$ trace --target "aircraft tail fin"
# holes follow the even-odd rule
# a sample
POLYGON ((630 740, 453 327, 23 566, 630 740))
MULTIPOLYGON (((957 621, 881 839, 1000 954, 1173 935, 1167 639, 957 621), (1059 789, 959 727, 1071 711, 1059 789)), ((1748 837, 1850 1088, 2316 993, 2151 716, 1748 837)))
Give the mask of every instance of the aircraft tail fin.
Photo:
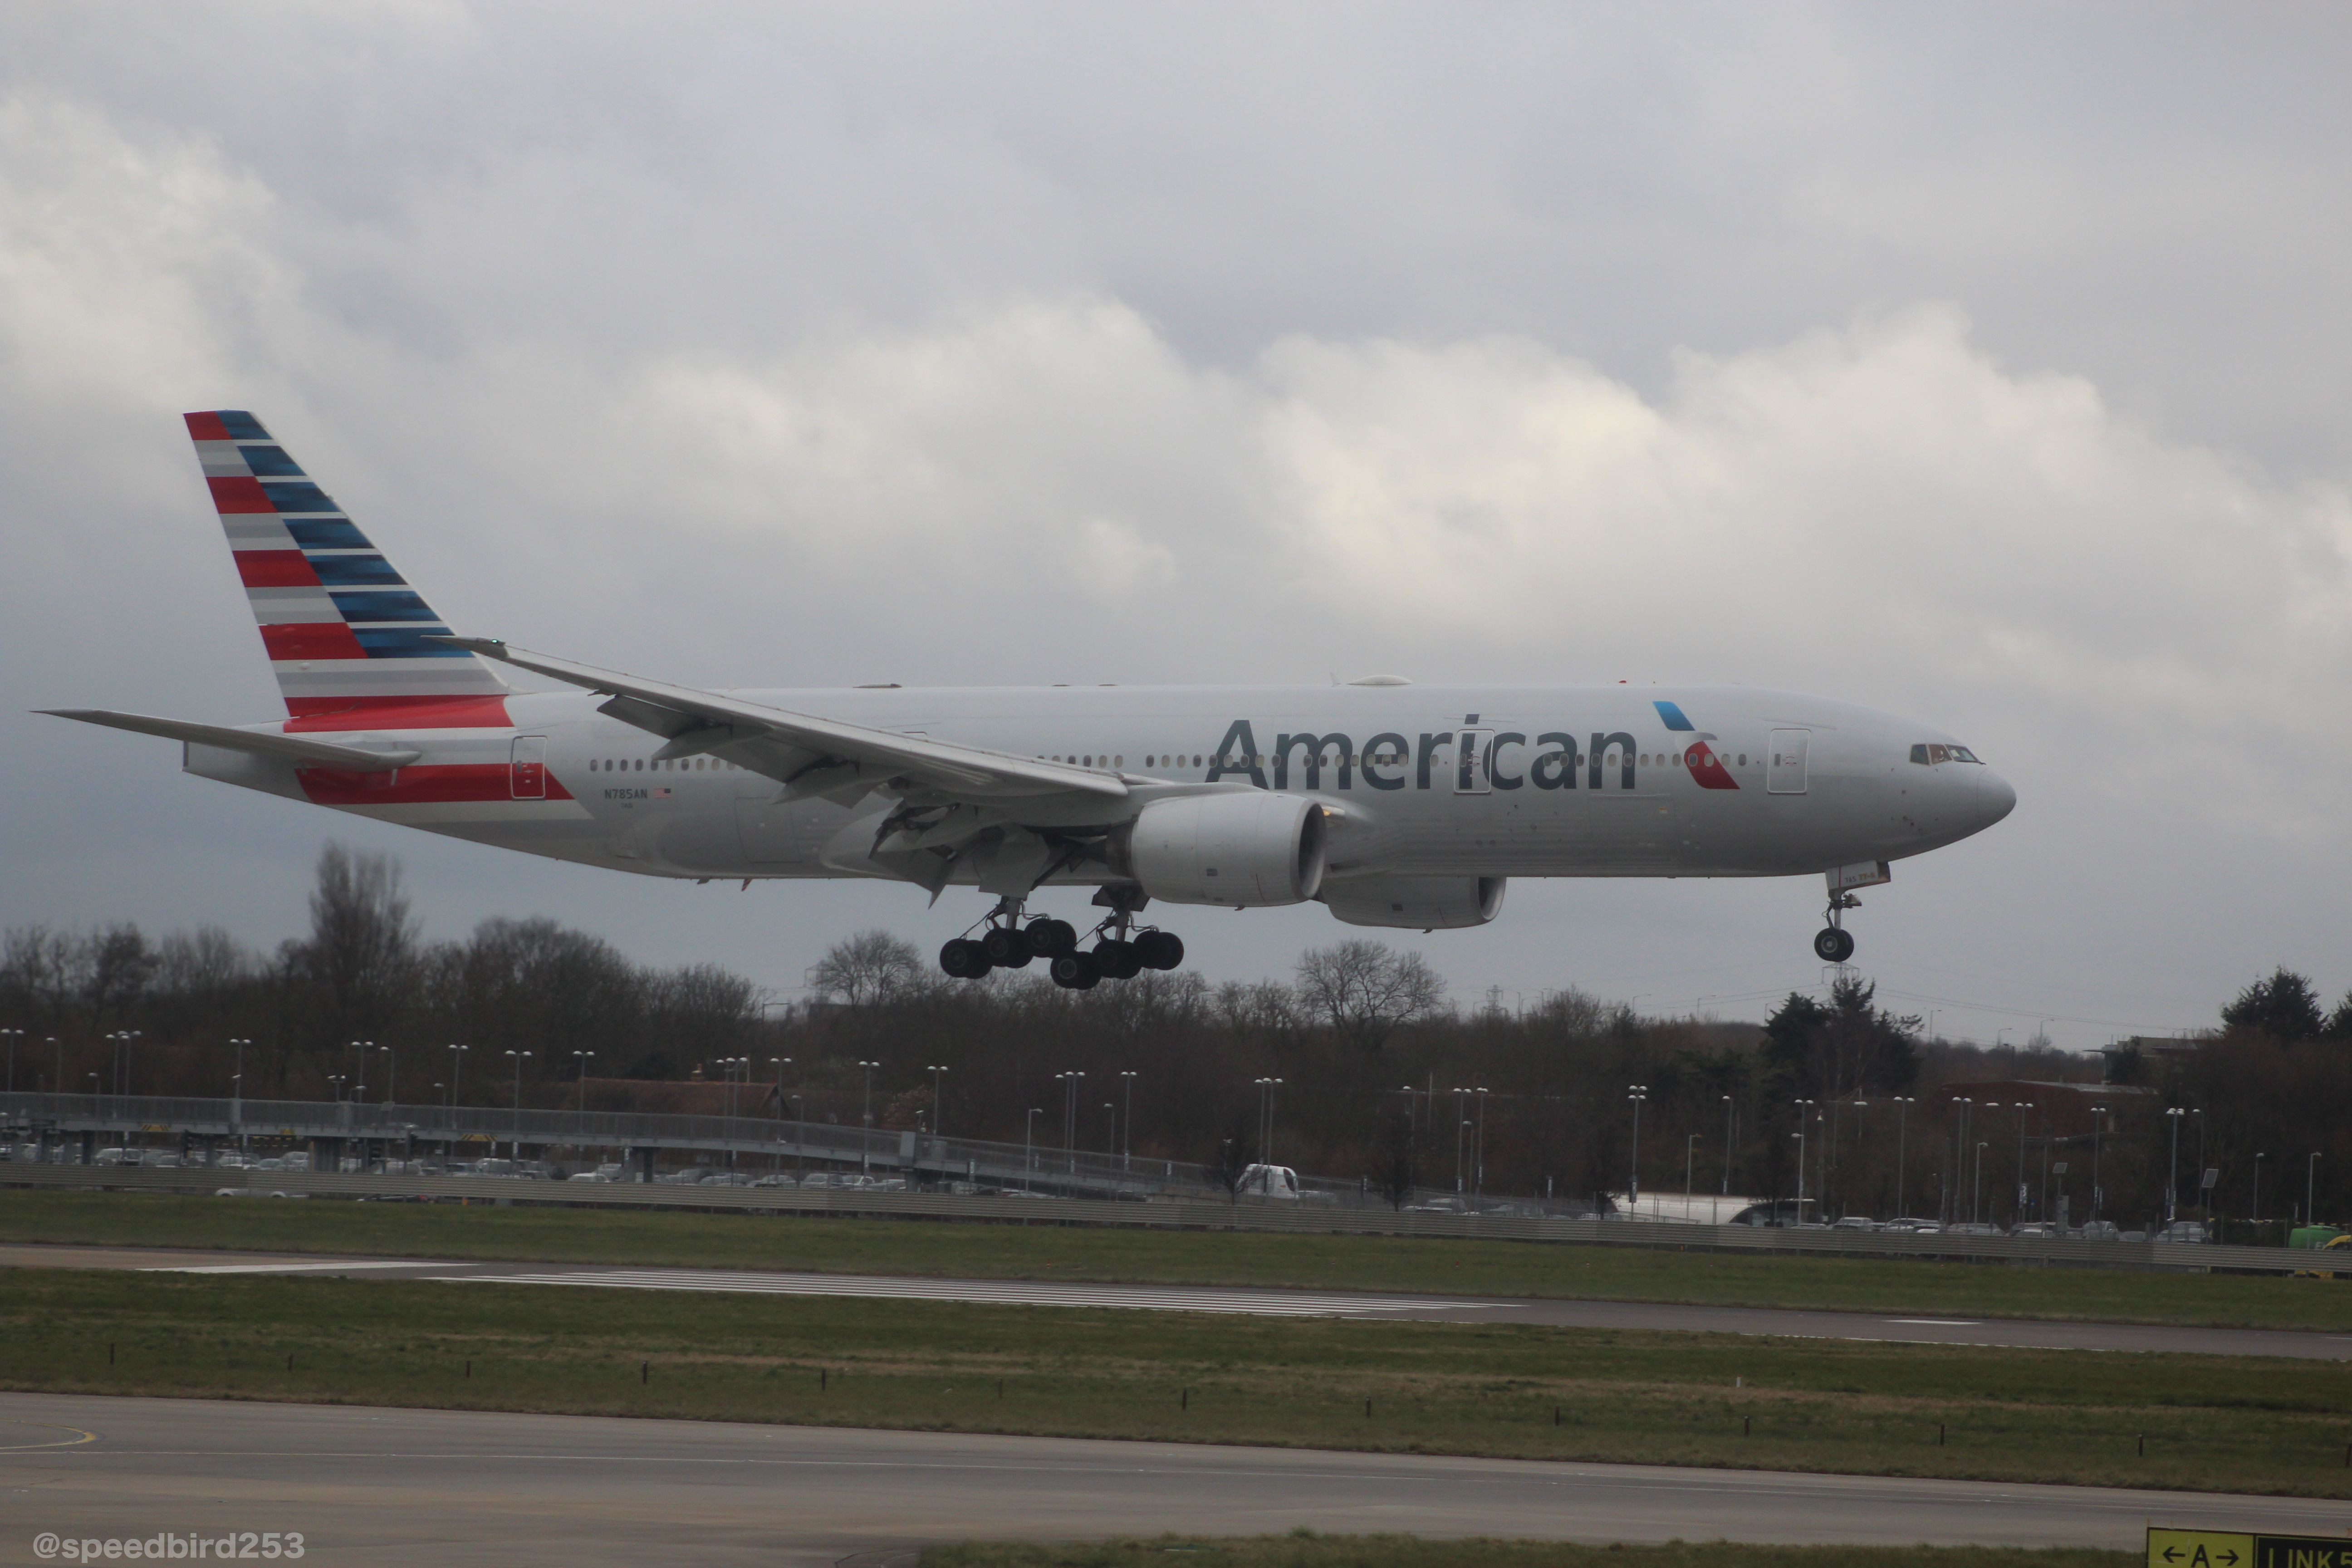
POLYGON ((289 714, 289 731, 479 727, 508 725, 503 700, 509 689, 484 658, 425 638, 449 635, 446 624, 249 412, 219 409, 184 416, 289 714))

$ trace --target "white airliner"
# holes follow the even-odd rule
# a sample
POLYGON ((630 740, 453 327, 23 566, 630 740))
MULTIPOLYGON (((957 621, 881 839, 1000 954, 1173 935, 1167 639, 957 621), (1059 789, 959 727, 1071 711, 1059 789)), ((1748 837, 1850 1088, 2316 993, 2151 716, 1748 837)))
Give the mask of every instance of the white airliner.
POLYGON ((994 908, 940 953, 946 973, 965 977, 1045 959, 1055 982, 1076 989, 1181 963, 1181 941, 1137 919, 1148 904, 1259 908, 1318 900, 1348 924, 1425 930, 1477 926, 1496 917, 1508 877, 1827 877, 1828 913, 1814 951, 1842 963, 1855 945, 1843 921, 1857 889, 1889 881, 1891 861, 1959 841, 2006 816, 2015 794, 1967 748, 1932 727, 1825 699, 1731 686, 1433 686, 1378 676, 1332 687, 1091 687, 705 691, 457 636, 250 414, 218 410, 185 417, 289 712, 286 719, 235 728, 102 710, 57 710, 58 715, 183 742, 185 772, 354 814, 533 854, 655 876, 698 879, 876 878, 994 895, 994 908), (1107 912, 1085 945, 1069 922, 1024 911, 1038 890, 1076 885, 1107 912), (499 678, 503 664, 579 690, 524 693, 499 678))

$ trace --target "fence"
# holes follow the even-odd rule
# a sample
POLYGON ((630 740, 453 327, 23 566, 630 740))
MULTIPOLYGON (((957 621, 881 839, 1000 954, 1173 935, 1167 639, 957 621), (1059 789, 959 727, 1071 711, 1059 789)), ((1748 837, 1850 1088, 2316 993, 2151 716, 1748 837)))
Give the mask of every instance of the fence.
POLYGON ((0 1163, 0 1187, 196 1193, 224 1190, 333 1198, 396 1198, 560 1205, 1129 1226, 1144 1228, 1503 1240, 1740 1253, 1883 1257, 2163 1271, 2289 1273, 2327 1268, 2330 1255, 2292 1248, 1753 1227, 1583 1216, 1414 1212, 1323 1203, 1168 1195, 1129 1200, 881 1192, 537 1182, 512 1178, 400 1176, 198 1169, 154 1169, 0 1163))

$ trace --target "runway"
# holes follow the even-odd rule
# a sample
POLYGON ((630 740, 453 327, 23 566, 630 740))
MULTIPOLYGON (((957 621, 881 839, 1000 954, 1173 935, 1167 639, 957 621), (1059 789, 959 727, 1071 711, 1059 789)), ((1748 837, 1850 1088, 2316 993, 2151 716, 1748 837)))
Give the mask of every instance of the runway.
POLYGON ((801 1272, 220 1253, 208 1251, 18 1245, 0 1247, 0 1266, 133 1269, 218 1274, 288 1274, 690 1291, 740 1291, 1024 1305, 1526 1324, 1650 1331, 1682 1331, 2014 1348, 2229 1354, 2331 1361, 2352 1360, 2352 1334, 2289 1331, 2192 1328, 2109 1323, 1588 1300, 1157 1285, 861 1276, 801 1272))
POLYGON ((1768 1542, 2058 1544, 2136 1548, 2149 1522, 2307 1533, 2338 1532, 2351 1511, 2339 1502, 1979 1483, 642 1420, 0 1394, 0 1486, 11 1560, 23 1560, 37 1531, 92 1538, 299 1530, 308 1560, 331 1565, 435 1562, 454 1568, 578 1568, 661 1562, 815 1564, 967 1537, 1093 1539, 1118 1534, 1405 1531, 1433 1537, 1486 1535, 1587 1541, 1740 1540, 1768 1542))

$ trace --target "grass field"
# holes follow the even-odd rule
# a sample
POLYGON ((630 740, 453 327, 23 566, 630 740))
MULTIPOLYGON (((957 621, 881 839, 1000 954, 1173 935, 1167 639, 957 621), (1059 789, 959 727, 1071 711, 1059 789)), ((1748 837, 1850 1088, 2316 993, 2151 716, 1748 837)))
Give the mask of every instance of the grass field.
POLYGON ((920 1558, 921 1568, 1164 1568, 1168 1556, 1220 1568, 2137 1568, 2137 1553, 2082 1549, 1772 1547, 1722 1543, 1646 1546, 1596 1546, 1517 1541, 1426 1542, 1405 1536, 1332 1536, 1303 1531, 1288 1535, 1236 1539, 1170 1537, 1084 1544, 971 1543, 929 1548, 920 1558))
POLYGON ((2351 1497, 2352 1366, 2228 1357, 2026 1352, 1809 1340, 908 1302, 310 1278, 166 1276, 42 1268, 8 1271, 0 1302, 0 1385, 16 1389, 475 1408, 2062 1482, 2351 1497))
POLYGON ((252 1200, 0 1189, 0 1242, 94 1243, 425 1257, 782 1268, 959 1277, 1273 1286, 1566 1298, 2352 1331, 2352 1291, 2326 1281, 2266 1277, 2168 1274, 1895 1260, 1749 1257, 1528 1243, 1163 1232, 1123 1229, 577 1209, 252 1200))

